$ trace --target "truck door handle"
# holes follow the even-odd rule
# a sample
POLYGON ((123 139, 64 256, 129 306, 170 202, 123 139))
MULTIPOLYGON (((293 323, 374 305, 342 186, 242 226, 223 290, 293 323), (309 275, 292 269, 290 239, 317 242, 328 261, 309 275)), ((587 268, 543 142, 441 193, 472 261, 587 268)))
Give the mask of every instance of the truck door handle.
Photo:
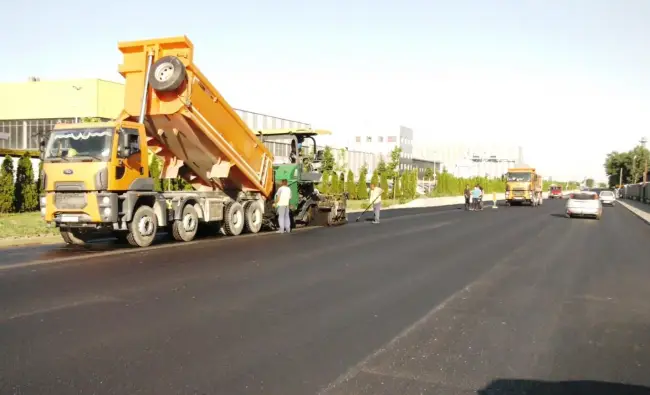
POLYGON ((140 175, 143 175, 144 173, 142 165, 139 170, 140 170, 140 175))

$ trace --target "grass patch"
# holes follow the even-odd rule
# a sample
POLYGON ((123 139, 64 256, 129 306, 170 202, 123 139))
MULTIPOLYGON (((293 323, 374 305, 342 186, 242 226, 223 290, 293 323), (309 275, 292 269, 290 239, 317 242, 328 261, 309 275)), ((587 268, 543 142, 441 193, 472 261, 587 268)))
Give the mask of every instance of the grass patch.
POLYGON ((0 214, 0 239, 7 238, 33 237, 58 234, 58 230, 54 227, 50 228, 47 227, 45 222, 39 212, 27 212, 29 213, 7 214, 0 214))

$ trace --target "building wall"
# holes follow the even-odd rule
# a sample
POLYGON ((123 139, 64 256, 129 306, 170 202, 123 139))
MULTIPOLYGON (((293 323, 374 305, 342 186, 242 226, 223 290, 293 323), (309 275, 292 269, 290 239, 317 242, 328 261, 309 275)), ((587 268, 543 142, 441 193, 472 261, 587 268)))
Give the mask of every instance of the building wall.
POLYGON ((402 152, 400 161, 399 170, 403 171, 413 168, 412 160, 413 158, 413 145, 414 133, 412 129, 401 125, 398 129, 387 129, 384 131, 372 133, 360 134, 356 135, 350 143, 352 150, 374 154, 377 158, 377 162, 382 158, 386 161, 390 161, 391 157, 391 153, 396 147, 400 147, 402 152))
POLYGON ((123 107, 123 84, 96 79, 80 79, 76 80, 43 81, 16 83, 0 83, 0 120, 19 120, 87 117, 116 118, 123 107))
MULTIPOLYGON (((78 80, 46 81, 31 81, 20 83, 4 83, 0 85, 0 149, 13 150, 38 150, 39 144, 37 136, 43 136, 52 129, 57 122, 74 122, 76 118, 91 117, 107 120, 116 118, 123 108, 124 96, 124 84, 96 79, 80 79, 78 80)), ((311 124, 303 122, 243 110, 234 109, 252 130, 283 128, 310 128, 311 124)))

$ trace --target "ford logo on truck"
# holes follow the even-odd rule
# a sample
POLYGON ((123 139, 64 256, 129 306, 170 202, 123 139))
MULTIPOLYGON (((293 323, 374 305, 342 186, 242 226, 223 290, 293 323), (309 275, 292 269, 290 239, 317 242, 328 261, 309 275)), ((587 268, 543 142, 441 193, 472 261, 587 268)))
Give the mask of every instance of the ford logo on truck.
POLYGON ((70 175, 73 174, 73 170, 71 169, 66 169, 62 172, 66 175, 70 175))

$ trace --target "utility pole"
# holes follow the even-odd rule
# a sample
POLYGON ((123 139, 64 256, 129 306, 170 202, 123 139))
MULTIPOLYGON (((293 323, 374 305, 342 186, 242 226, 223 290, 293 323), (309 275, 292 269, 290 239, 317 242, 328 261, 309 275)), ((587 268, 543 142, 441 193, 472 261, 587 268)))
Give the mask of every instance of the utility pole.
POLYGON ((623 176, 623 167, 621 167, 620 170, 619 182, 619 186, 620 186, 624 185, 622 184, 623 176))
POLYGON ((646 149, 647 138, 643 137, 639 140, 640 144, 643 148, 643 153, 645 158, 644 163, 643 183, 645 184, 647 182, 648 164, 648 159, 646 149))

